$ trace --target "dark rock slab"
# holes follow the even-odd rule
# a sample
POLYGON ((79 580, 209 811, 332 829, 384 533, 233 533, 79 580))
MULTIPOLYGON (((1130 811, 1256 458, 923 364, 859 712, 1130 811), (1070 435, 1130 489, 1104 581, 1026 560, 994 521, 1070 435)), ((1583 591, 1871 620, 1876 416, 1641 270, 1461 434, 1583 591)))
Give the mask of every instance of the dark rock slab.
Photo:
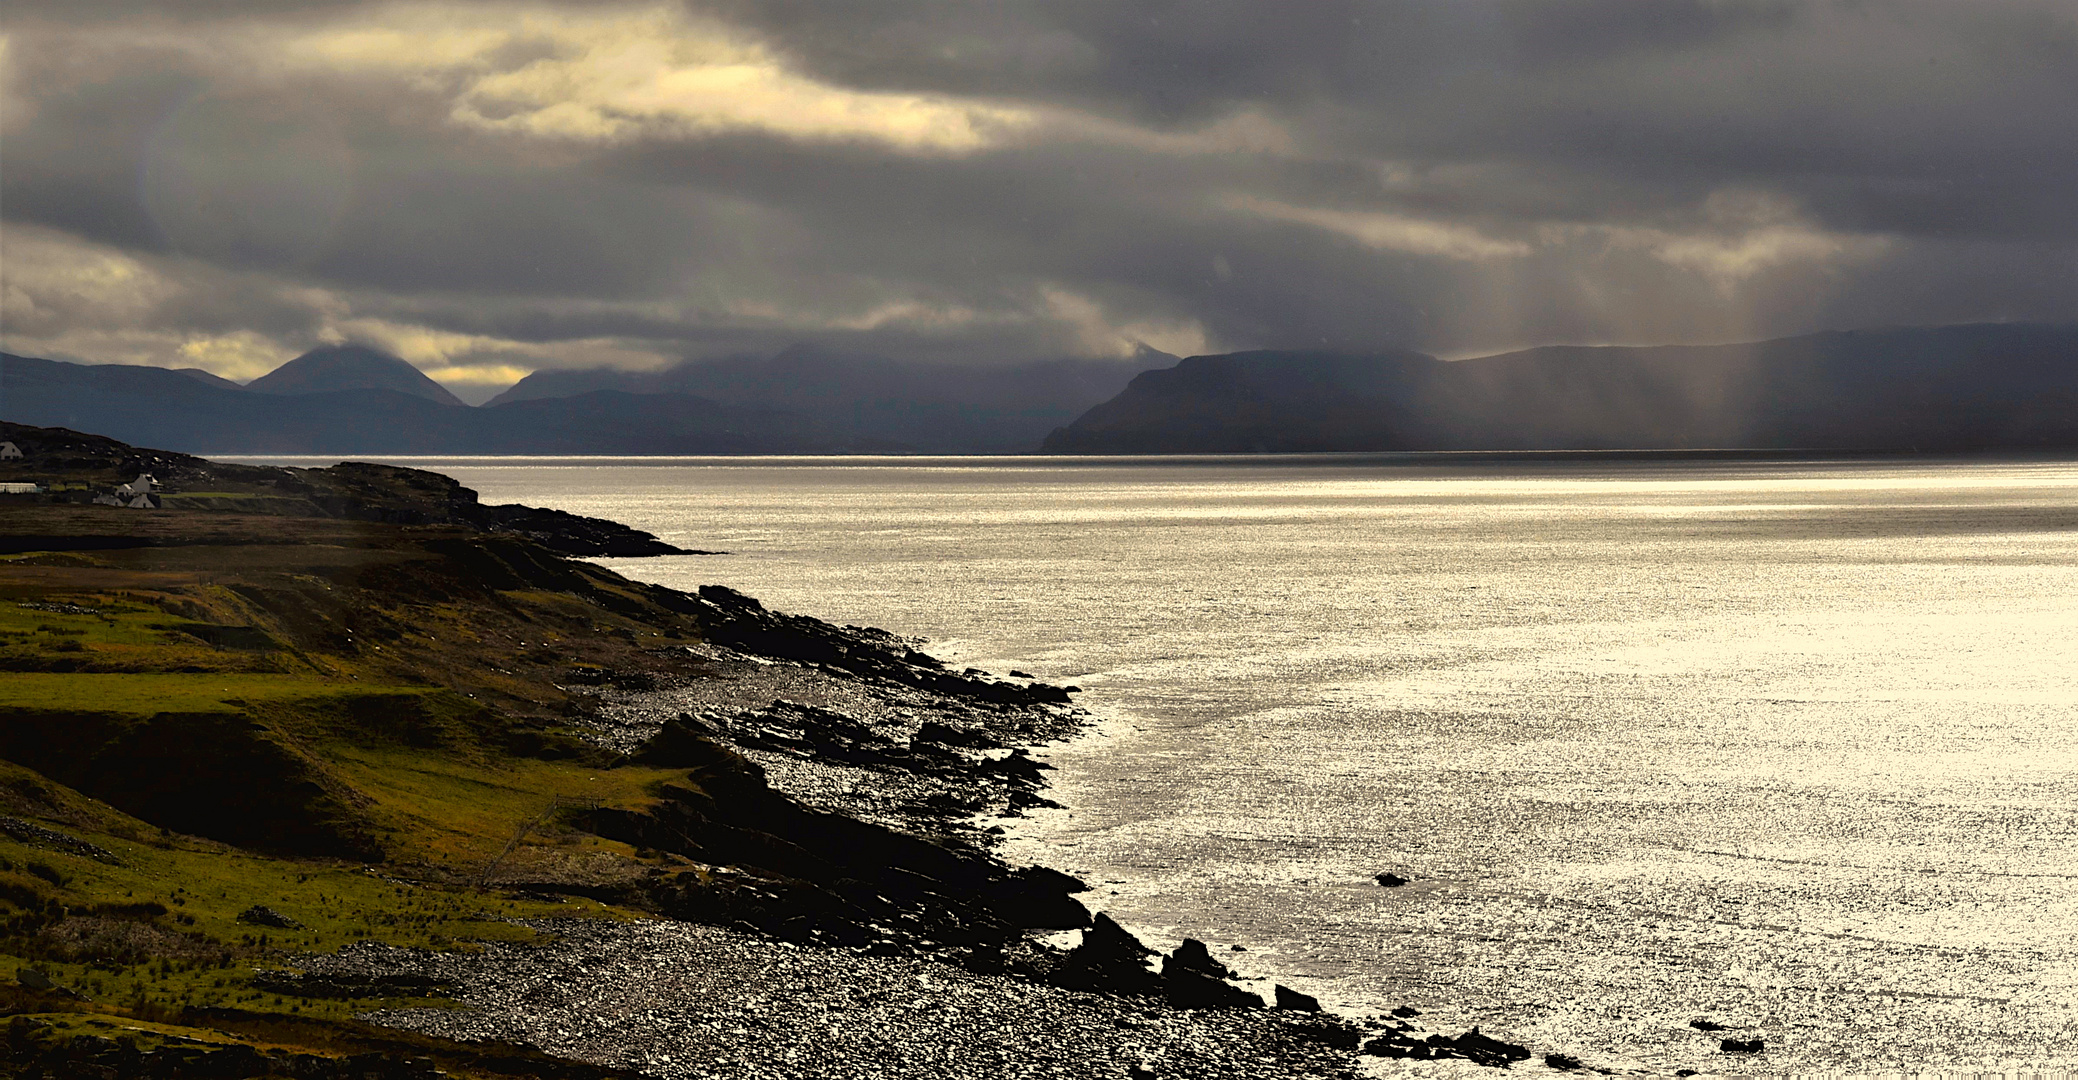
POLYGON ((1273 988, 1276 1009, 1318 1013, 1322 1011, 1320 1002, 1316 997, 1292 990, 1280 984, 1276 984, 1273 988))

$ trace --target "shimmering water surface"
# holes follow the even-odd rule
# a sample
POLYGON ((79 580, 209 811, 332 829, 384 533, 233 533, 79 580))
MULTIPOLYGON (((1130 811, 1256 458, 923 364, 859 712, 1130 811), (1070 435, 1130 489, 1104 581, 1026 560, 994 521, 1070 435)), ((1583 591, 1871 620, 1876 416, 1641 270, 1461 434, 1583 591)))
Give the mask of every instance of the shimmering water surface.
POLYGON ((924 459, 441 460, 427 463, 500 500, 614 518, 726 557, 607 561, 624 574, 677 586, 725 582, 785 609, 927 636, 945 659, 1079 684, 1100 729, 1050 754, 1064 811, 1044 812, 1016 829, 1015 852, 1101 882, 1090 901, 1161 945, 1186 934, 1249 947, 1237 963, 1361 1011, 1410 1002, 1437 1028, 1471 1026, 1609 1066, 1725 1070, 1731 1061, 1688 1022, 1704 1017, 1769 1042, 1759 1071, 2078 1066, 2078 466, 2068 461, 1732 462, 1399 457, 1140 460, 924 459), (1414 880, 1394 890, 1371 880, 1386 869, 1414 880))

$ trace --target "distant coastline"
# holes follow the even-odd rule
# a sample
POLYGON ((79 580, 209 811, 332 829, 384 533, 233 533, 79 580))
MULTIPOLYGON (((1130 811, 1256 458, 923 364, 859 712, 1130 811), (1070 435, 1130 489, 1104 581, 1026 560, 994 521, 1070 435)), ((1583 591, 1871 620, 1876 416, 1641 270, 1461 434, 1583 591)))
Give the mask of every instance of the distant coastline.
POLYGON ((367 349, 314 350, 245 388, 197 371, 69 363, 0 354, 0 420, 107 433, 128 442, 220 456, 327 455, 606 455, 617 456, 1380 453, 1385 452, 1682 452, 1702 455, 1968 453, 2078 447, 2078 326, 2042 324, 1983 324, 1831 333, 1730 346, 1551 348, 1449 362, 1411 351, 1374 354, 1268 351, 1178 358, 1149 351, 1127 362, 1055 361, 996 371, 955 372, 796 348, 768 357, 690 362, 657 373, 539 372, 484 407, 465 406, 402 360, 367 349))

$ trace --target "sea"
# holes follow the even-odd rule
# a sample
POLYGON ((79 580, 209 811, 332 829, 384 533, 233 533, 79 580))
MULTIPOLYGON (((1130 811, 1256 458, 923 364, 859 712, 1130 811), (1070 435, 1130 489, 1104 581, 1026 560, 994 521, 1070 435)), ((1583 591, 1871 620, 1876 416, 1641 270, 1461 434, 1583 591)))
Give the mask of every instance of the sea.
POLYGON ((947 662, 1077 685, 1090 731, 1042 751, 1061 805, 1012 823, 1009 855, 1075 872, 1093 886, 1084 901, 1162 948, 1195 936, 1247 975, 1269 977, 1358 1015, 1412 1006, 1424 1031, 1469 1028, 1615 1070, 1757 1073, 2059 1075, 2078 1067, 2078 459, 1756 459, 1636 455, 1414 455, 1145 458, 386 458, 452 475, 484 496, 615 519, 714 555, 598 560, 624 575, 677 587, 724 583, 786 610, 922 637, 947 662), (1724 1037, 1762 1040, 1762 1055, 1724 1054, 1724 1037))

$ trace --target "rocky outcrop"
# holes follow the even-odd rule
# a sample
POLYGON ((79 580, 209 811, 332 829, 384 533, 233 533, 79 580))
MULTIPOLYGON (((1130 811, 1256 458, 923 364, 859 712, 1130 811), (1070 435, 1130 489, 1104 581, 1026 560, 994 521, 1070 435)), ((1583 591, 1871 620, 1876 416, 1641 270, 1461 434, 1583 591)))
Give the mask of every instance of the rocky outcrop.
POLYGON ((1088 923, 1088 912, 1071 896, 1085 887, 1071 876, 1040 869, 1013 870, 978 850, 940 844, 879 825, 809 809, 769 787, 763 768, 685 722, 678 722, 644 752, 648 761, 689 769, 687 785, 664 788, 659 804, 642 811, 607 809, 590 812, 585 824, 602 836, 732 869, 725 876, 691 871, 660 877, 649 888, 651 898, 664 913, 704 921, 741 922, 789 940, 859 944, 878 941, 911 945, 996 946, 1027 929, 1074 929, 1088 923))
POLYGON ((1054 973, 1051 981, 1062 987, 1093 992, 1152 996, 1162 993, 1162 979, 1148 964, 1148 958, 1158 955, 1157 951, 1146 946, 1107 915, 1098 913, 1078 944, 1054 973))
POLYGON ((1464 1059, 1480 1065, 1505 1068, 1515 1062, 1528 1060, 1532 1055, 1528 1048, 1486 1036, 1475 1027, 1455 1037, 1438 1034, 1419 1037, 1404 1031, 1387 1032, 1362 1042, 1363 1054, 1388 1058, 1424 1060, 1464 1059))
POLYGON ((1317 998, 1291 989, 1280 984, 1273 986, 1274 1007, 1287 1010, 1309 1012, 1322 1012, 1321 1004, 1317 998))
POLYGON ((709 585, 700 587, 696 603, 686 610, 698 616, 703 636, 712 643, 751 654, 837 668, 862 677, 881 678, 941 694, 1006 705, 1060 704, 1070 701, 1067 689, 1042 683, 1021 684, 949 672, 940 661, 910 647, 886 631, 860 627, 837 627, 819 620, 770 611, 753 598, 725 586, 709 585))

